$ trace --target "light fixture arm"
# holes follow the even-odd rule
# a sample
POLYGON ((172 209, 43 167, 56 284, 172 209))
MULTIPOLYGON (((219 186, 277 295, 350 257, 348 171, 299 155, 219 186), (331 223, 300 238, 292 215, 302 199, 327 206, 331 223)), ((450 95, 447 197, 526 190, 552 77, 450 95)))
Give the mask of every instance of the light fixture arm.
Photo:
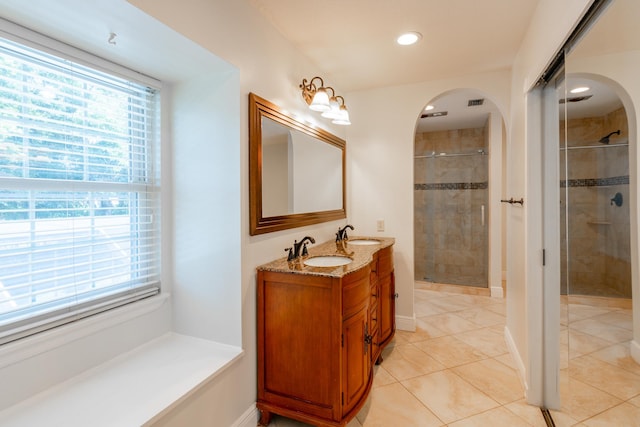
POLYGON ((306 103, 310 105, 316 92, 318 88, 314 83, 316 79, 320 81, 320 88, 324 88, 324 83, 322 77, 314 76, 309 82, 305 77, 299 87, 302 91, 302 95, 306 103))

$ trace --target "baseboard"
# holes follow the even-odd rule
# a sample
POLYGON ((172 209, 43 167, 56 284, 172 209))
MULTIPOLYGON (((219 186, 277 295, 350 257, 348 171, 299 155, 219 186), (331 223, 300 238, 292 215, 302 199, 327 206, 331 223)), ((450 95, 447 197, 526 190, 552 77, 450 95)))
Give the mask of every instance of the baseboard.
POLYGON ((230 427, 256 427, 260 415, 258 410, 254 404, 246 410, 230 427))
POLYGON ((416 320, 415 313, 412 317, 402 316, 396 315, 396 328, 400 330, 412 332, 416 332, 416 320))
POLYGON ((630 352, 631 356, 635 362, 640 364, 640 344, 636 340, 632 340, 630 343, 630 352))
POLYGON ((505 340, 510 353, 512 357, 517 370, 523 385, 525 393, 525 397, 529 396, 528 395, 528 386, 526 374, 525 366, 512 337, 508 328, 505 325, 504 332, 505 340))
POLYGON ((501 286, 497 287, 498 286, 492 286, 490 289, 491 293, 491 297, 496 298, 504 298, 504 294, 503 289, 501 286))

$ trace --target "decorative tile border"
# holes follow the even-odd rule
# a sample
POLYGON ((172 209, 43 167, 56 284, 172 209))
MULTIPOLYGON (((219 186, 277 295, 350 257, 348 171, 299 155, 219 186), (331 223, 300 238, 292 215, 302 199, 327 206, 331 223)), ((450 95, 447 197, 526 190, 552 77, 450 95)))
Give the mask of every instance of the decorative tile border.
POLYGON ((560 183, 561 188, 567 188, 567 182, 569 187, 596 187, 600 186, 623 185, 629 185, 629 177, 627 174, 626 176, 622 176, 603 178, 569 179, 571 180, 561 180, 560 183))
POLYGON ((419 190, 469 190, 488 189, 488 182, 463 182, 461 183, 437 183, 427 184, 423 183, 419 184, 414 184, 414 190, 418 191, 419 190))

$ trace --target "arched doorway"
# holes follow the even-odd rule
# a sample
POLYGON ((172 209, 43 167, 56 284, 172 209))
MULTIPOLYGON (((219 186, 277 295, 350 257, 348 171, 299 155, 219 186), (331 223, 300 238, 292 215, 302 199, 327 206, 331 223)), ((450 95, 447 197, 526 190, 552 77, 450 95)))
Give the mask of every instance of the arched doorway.
POLYGON ((503 258, 503 230, 500 200, 503 194, 503 176, 504 128, 502 116, 494 103, 481 92, 471 89, 456 89, 442 94, 429 102, 417 122, 414 143, 414 265, 416 287, 439 289, 445 286, 467 287, 469 292, 497 296, 504 296, 502 265, 506 265, 503 258))

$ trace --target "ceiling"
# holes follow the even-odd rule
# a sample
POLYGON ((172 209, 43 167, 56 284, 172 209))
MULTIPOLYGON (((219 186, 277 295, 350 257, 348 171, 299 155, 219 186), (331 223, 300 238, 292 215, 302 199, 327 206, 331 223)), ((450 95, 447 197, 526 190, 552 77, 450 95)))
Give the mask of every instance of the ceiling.
MULTIPOLYGON (((344 93, 380 87, 408 84, 460 75, 510 68, 539 0, 325 0, 321 3, 304 0, 249 0, 294 46, 318 65, 317 74, 325 77, 329 84, 344 93), (418 31, 423 37, 415 46, 398 46, 395 41, 397 36, 406 31, 418 31)), ((640 7, 639 0, 616 0, 571 56, 586 56, 619 50, 638 49, 640 38, 633 36, 640 7)), ((425 99, 425 105, 430 102, 436 108, 428 112, 448 111, 446 116, 419 119, 417 125, 417 132, 484 126, 489 112, 496 109, 489 99, 483 106, 467 107, 468 100, 482 97, 471 90, 460 90, 432 100, 425 99)), ((591 100, 568 104, 572 117, 602 114, 620 106, 620 101, 612 90, 605 85, 591 81, 579 82, 572 79, 567 85, 587 84, 590 88, 591 100)))
POLYGON ((318 65, 318 74, 343 93, 380 87, 407 84, 460 75, 510 68, 539 0, 325 0, 321 2, 306 0, 249 0, 288 40, 318 65), (400 34, 408 31, 416 31, 422 34, 422 41, 412 46, 399 46, 395 40, 400 34))
MULTIPOLYGON (((534 0, 325 0, 320 3, 306 0, 249 0, 281 33, 318 66, 317 74, 325 78, 329 85, 336 87, 343 93, 380 87, 408 84, 466 74, 478 73, 510 68, 538 2, 534 0), (398 36, 406 31, 416 31, 422 34, 422 39, 413 46, 400 46, 395 41, 398 36)), ((480 107, 467 107, 467 101, 481 96, 469 91, 457 91, 438 100, 425 100, 425 104, 433 101, 437 111, 449 111, 447 116, 418 120, 417 132, 484 126, 490 109, 495 108, 489 101, 480 107)))

